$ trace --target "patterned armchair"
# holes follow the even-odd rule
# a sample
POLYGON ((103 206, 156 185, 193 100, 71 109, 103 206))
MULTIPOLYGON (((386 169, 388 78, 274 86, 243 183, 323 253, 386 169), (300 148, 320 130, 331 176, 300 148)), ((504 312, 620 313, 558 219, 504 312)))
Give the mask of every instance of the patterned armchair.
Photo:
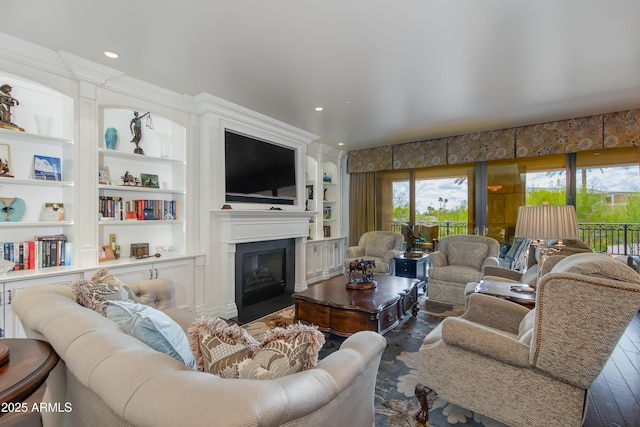
MULTIPOLYGON (((506 289, 515 284, 526 284, 536 289, 538 279, 551 271, 554 266, 561 260, 566 257, 578 253, 589 253, 593 251, 585 243, 580 240, 568 240, 565 245, 558 248, 545 260, 541 271, 539 271, 540 264, 538 264, 539 252, 535 246, 531 246, 529 250, 533 254, 528 257, 528 262, 534 264, 529 264, 527 269, 524 273, 510 269, 499 267, 487 266, 484 271, 485 275, 482 280, 494 282, 504 282, 504 288, 506 289)), ((465 291, 465 304, 467 307, 469 301, 468 296, 475 291, 476 283, 472 282, 467 284, 465 291)), ((558 240, 550 240, 550 244, 555 244, 558 240)))
POLYGON ((444 237, 439 242, 438 250, 429 255, 431 266, 428 273, 427 294, 429 301, 442 302, 463 305, 465 301, 465 288, 468 282, 478 282, 483 276, 485 266, 499 266, 498 255, 500 246, 498 241, 489 237, 473 235, 453 235, 444 237))
POLYGON ((367 260, 374 260, 376 264, 375 272, 385 274, 394 274, 394 257, 401 254, 401 250, 404 242, 404 237, 402 234, 388 231, 371 231, 363 234, 359 240, 358 245, 347 248, 344 264, 344 268, 348 270, 350 260, 365 258, 367 260))
POLYGON ((584 420, 590 386, 602 370, 620 338, 640 308, 640 275, 620 261, 602 254, 580 253, 563 258, 538 283, 536 307, 531 311, 515 303, 482 294, 471 294, 468 310, 461 316, 445 318, 425 339, 419 353, 419 383, 416 393, 423 406, 417 417, 422 421, 428 416, 427 395, 431 389, 447 401, 512 426, 580 426, 584 420))

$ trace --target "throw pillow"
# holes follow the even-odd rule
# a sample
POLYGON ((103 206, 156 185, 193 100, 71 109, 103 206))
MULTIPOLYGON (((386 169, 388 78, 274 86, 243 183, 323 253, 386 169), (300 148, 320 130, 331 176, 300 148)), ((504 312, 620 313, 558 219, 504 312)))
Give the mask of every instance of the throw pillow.
POLYGON ((261 342, 250 336, 245 329, 237 325, 229 325, 221 319, 199 317, 189 329, 188 335, 192 350, 199 370, 227 378, 272 379, 315 367, 317 363, 318 353, 325 341, 324 335, 315 327, 298 324, 291 325, 286 328, 275 328, 266 332, 261 342))
POLYGON ((89 280, 80 280, 73 283, 71 288, 77 302, 105 316, 102 303, 108 300, 138 302, 134 293, 119 279, 108 273, 106 268, 99 268, 96 272, 89 280))
POLYGON ((286 328, 275 328, 268 331, 258 347, 254 351, 254 358, 249 362, 241 373, 241 378, 272 379, 313 368, 317 365, 319 352, 325 342, 325 336, 314 326, 309 326, 298 323, 291 325, 286 328))
POLYGON ((197 370, 214 374, 226 378, 239 378, 239 367, 252 357, 252 349, 258 346, 258 341, 251 337, 247 331, 238 325, 230 325, 220 318, 201 316, 195 320, 188 330, 187 334, 193 355, 195 357, 197 370))
POLYGON ((393 248, 394 237, 390 236, 377 236, 369 239, 366 245, 365 252, 365 257, 370 257, 383 258, 387 251, 393 248))
POLYGON ((166 354, 183 363, 191 369, 195 369, 195 360, 190 348, 188 338, 180 326, 167 315, 161 311, 142 304, 124 301, 108 300, 104 302, 106 317, 117 323, 128 333, 134 336, 155 350, 166 354))

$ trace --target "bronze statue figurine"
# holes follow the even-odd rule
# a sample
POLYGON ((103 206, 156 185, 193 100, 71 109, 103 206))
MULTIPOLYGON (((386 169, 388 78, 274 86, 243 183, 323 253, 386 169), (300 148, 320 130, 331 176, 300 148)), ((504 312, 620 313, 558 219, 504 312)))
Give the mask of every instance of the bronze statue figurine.
POLYGON ((374 260, 355 259, 349 263, 349 271, 347 289, 371 289, 376 287, 377 283, 374 278, 375 264, 374 260), (358 271, 362 274, 358 280, 357 275, 358 271))
POLYGON ((140 116, 138 112, 134 110, 134 116, 130 122, 130 129, 133 136, 130 142, 135 143, 136 147, 134 150, 134 153, 144 155, 143 149, 139 147, 139 145, 143 136, 142 131, 142 127, 141 120, 147 116, 147 127, 152 128, 150 112, 148 112, 140 116))
POLYGON ((11 108, 14 106, 19 105, 19 101, 11 95, 12 87, 8 84, 3 84, 0 88, 0 128, 15 130, 19 131, 24 132, 24 129, 18 126, 11 122, 11 108))

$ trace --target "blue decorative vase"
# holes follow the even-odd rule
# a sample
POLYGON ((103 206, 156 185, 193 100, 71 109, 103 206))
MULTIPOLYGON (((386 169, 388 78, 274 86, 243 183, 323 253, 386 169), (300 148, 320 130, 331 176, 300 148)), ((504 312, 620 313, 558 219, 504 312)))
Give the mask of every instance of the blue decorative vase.
POLYGON ((107 128, 105 134, 105 138, 106 148, 111 150, 115 150, 116 148, 118 137, 117 131, 115 128, 111 127, 107 128))

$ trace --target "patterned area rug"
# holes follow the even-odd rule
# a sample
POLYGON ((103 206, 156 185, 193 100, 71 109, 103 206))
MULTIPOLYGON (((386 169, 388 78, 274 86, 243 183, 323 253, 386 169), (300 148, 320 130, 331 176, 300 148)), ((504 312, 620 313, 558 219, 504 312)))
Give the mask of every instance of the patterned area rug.
MULTIPOLYGON (((444 304, 428 303, 421 297, 420 303, 421 309, 416 318, 409 314, 405 315, 398 326, 384 335, 387 340, 387 347, 382 356, 376 384, 375 401, 375 425, 380 427, 384 426, 403 427, 407 426, 416 427, 421 425, 415 420, 415 415, 419 408, 419 403, 414 394, 414 390, 417 383, 418 361, 418 351, 426 334, 436 326, 445 316, 462 314, 462 307, 444 304)), ((460 426, 506 427, 501 423, 447 402, 437 396, 429 414, 431 427, 437 427, 453 425, 460 426)), ((284 326, 293 323, 294 311, 292 306, 270 315, 244 325, 251 334, 258 337, 271 327, 284 326)), ((325 334, 326 342, 319 355, 320 360, 338 349, 344 339, 331 334, 325 334)))

